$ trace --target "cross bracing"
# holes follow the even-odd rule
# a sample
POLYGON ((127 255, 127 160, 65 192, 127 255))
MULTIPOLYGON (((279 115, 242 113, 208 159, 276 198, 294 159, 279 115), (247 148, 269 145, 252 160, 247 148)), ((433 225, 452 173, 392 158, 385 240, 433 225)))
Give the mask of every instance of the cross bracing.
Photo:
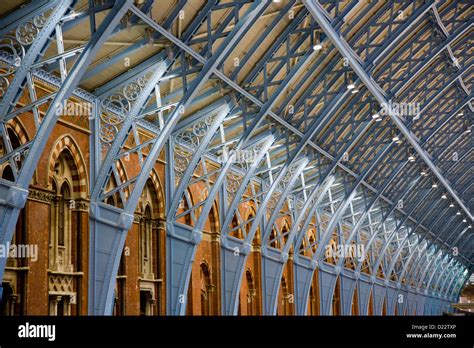
MULTIPOLYGON (((357 286, 360 313, 367 313, 369 293, 373 294, 375 311, 381 313, 385 298, 388 313, 427 308, 434 313, 449 301, 454 301, 473 268, 472 196, 472 5, 467 1, 193 1, 59 1, 9 2, 2 5, 0 97, 2 164, 10 164, 14 180, 0 182, 0 243, 9 242, 43 150, 58 119, 57 106, 70 98, 92 104, 92 114, 87 125, 90 135, 90 227, 89 314, 111 314, 113 292, 123 246, 141 195, 156 160, 166 160, 165 200, 167 239, 167 313, 185 314, 186 304, 181 295, 186 294, 195 251, 202 239, 202 229, 212 209, 218 209, 221 247, 222 314, 236 314, 240 281, 253 238, 258 234, 262 240, 262 274, 264 313, 274 315, 282 270, 292 254, 295 272, 295 297, 297 314, 306 314, 312 277, 317 269, 321 296, 320 314, 328 314, 336 282, 341 281, 343 313, 349 314, 353 290, 357 286), (325 252, 330 242, 339 245, 361 244, 366 252, 364 260, 330 257, 325 252), (6 128, 14 122, 24 123, 27 116, 34 126, 27 142, 16 147, 6 128), (121 175, 121 160, 132 155, 139 169, 126 179, 121 175), (241 207, 251 204, 256 212, 250 221, 240 216, 241 207), (204 189, 201 197, 191 199, 188 190, 199 183, 204 189), (400 304, 393 300, 401 292, 410 300, 400 304), (291 225, 284 232, 278 222, 285 218, 291 225)), ((0 275, 6 266, 1 259, 0 275)))

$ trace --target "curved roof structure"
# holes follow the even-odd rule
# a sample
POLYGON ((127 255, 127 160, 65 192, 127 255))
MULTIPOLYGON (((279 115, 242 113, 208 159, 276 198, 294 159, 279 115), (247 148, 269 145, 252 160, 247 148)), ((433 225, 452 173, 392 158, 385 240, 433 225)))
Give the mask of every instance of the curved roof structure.
MULTIPOLYGON (((166 201, 167 227, 175 237, 169 246, 180 251, 171 257, 170 313, 183 313, 178 297, 188 285, 180 278, 199 238, 199 231, 213 206, 218 201, 221 231, 227 252, 246 252, 259 228, 269 269, 277 272, 294 249, 297 280, 297 301, 303 314, 308 281, 316 267, 330 284, 339 274, 393 289, 393 294, 401 290, 454 300, 473 270, 473 185, 472 90, 474 81, 472 36, 473 32, 473 5, 471 1, 348 1, 326 0, 234 1, 168 0, 106 1, 40 0, 24 4, 20 1, 2 2, 0 111, 4 149, 1 162, 10 161, 15 172, 15 183, 1 183, 1 242, 9 240, 18 209, 22 206, 41 151, 58 117, 57 106, 69 97, 92 104, 91 202, 92 232, 96 242, 92 313, 110 310, 111 270, 116 272, 123 236, 99 237, 99 230, 126 230, 131 224, 134 210, 154 162, 164 152, 168 164, 166 201), (4 125, 28 111, 34 115, 38 131, 22 149, 23 164, 18 166, 13 158, 19 150, 11 147, 4 125), (371 261, 333 257, 326 252, 333 241, 339 245, 362 245, 371 261), (139 157, 140 170, 125 182, 118 174, 119 160, 131 154, 139 157), (186 190, 198 181, 206 187, 201 198, 190 201, 186 190), (252 203, 256 209, 253 221, 239 217, 239 207, 252 203), (110 208, 107 197, 118 194, 124 206, 110 208), (292 222, 285 231, 275 221, 284 216, 292 222), (35 94, 35 80, 49 87, 35 94), (180 221, 187 213, 192 220, 191 228, 180 221), (312 238, 308 232, 312 227, 318 231, 312 238), (114 179, 116 187, 110 190, 110 181, 114 179), (235 238, 236 229, 245 231, 235 238)), ((230 280, 223 305, 225 314, 235 313, 234 288, 230 280)), ((224 278, 232 280, 239 263, 225 254, 224 278)), ((266 304, 268 313, 273 313, 271 301, 266 304)))

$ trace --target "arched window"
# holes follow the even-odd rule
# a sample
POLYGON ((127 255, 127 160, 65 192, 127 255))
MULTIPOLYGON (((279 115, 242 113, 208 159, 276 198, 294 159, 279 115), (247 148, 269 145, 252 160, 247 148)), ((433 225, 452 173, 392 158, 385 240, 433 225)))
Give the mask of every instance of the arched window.
POLYGON ((311 252, 316 250, 315 240, 314 231, 313 229, 309 229, 307 233, 302 239, 302 241, 300 245, 299 253, 305 256, 311 256, 311 252))
POLYGON ((355 287, 354 290, 352 302, 351 313, 352 316, 356 316, 359 315, 358 302, 358 298, 357 287, 355 287))
POLYGON ((162 297, 163 285, 160 281, 162 278, 162 263, 160 249, 161 244, 160 239, 160 230, 158 226, 158 220, 159 198, 157 188, 151 178, 149 178, 143 190, 136 213, 140 221, 138 235, 139 273, 140 303, 140 313, 143 315, 158 315, 165 308, 161 302, 162 297))
MULTIPOLYGON (((9 148, 9 152, 13 155, 10 159, 18 169, 21 168, 21 164, 24 158, 24 153, 21 151, 14 152, 16 151, 14 150, 21 146, 21 143, 18 136, 16 134, 8 125, 6 128, 8 136, 9 142, 8 147, 4 142, 2 137, 0 137, 0 155, 4 155, 9 148)), ((5 180, 11 181, 15 181, 12 168, 10 166, 11 162, 5 162, 10 164, 8 164, 2 169, 2 165, 0 165, 0 170, 1 178, 5 180)))
POLYGON ((313 252, 313 254, 316 250, 317 246, 315 243, 315 235, 314 230, 310 230, 309 235, 309 243, 311 247, 310 248, 313 252))
POLYGON ((148 316, 153 315, 153 308, 152 304, 154 301, 152 292, 148 290, 140 290, 140 315, 143 316, 148 316))
POLYGON ((302 255, 306 256, 307 254, 307 249, 306 251, 307 246, 306 239, 304 236, 300 244, 299 249, 299 254, 302 255))
POLYGON ((328 243, 330 247, 333 252, 330 256, 326 257, 326 261, 329 263, 336 264, 337 260, 337 258, 335 254, 338 254, 334 252, 338 251, 337 250, 337 244, 335 239, 333 237, 328 243))
POLYGON ((281 240, 284 241, 285 244, 288 238, 289 232, 289 228, 286 222, 285 223, 282 228, 281 232, 282 238, 281 240))
MULTIPOLYGON (((258 227, 252 240, 252 248, 246 263, 247 267, 242 274, 240 292, 239 296, 238 315, 260 315, 261 307, 260 279, 253 274, 261 269, 260 245, 261 247, 260 230, 258 227)), ((251 229, 255 211, 252 209, 250 214, 245 219, 246 223, 240 230, 243 238, 247 237, 251 229)))
POLYGON ((116 288, 114 294, 114 307, 113 314, 117 316, 121 316, 125 315, 126 301, 125 295, 126 287, 126 260, 125 251, 122 251, 122 253, 119 265, 116 284, 116 288))
POLYGON ((154 256, 152 250, 153 241, 152 240, 153 236, 152 225, 152 210, 148 203, 145 208, 144 215, 140 227, 140 235, 139 239, 140 249, 139 253, 140 257, 140 303, 140 315, 153 315, 154 311, 155 293, 155 285, 150 281, 154 280, 153 264, 154 260, 154 256))
MULTIPOLYGON (((109 196, 105 199, 105 203, 114 206, 121 208, 123 208, 123 203, 119 192, 115 192, 115 193, 109 196)), ((109 181, 108 182, 105 192, 108 192, 112 190, 117 187, 117 183, 114 177, 115 176, 111 176, 109 181)))
POLYGON ((253 275, 250 269, 249 268, 246 272, 247 290, 248 288, 247 301, 247 315, 256 315, 256 289, 254 280, 253 275))
POLYGON ((192 218, 190 209, 192 205, 192 195, 188 188, 184 193, 179 204, 178 209, 177 215, 181 215, 181 217, 177 220, 180 222, 186 224, 184 225, 192 226, 192 218))
POLYGON ((279 246, 279 244, 277 238, 277 233, 275 227, 273 227, 271 231, 269 243, 270 246, 274 248, 278 248, 279 246))
MULTIPOLYGON (((4 307, 0 311, 0 315, 21 315, 25 314, 26 308, 26 295, 28 290, 26 287, 28 273, 24 271, 24 267, 28 266, 26 258, 18 257, 8 257, 5 270, 4 277, 2 281, 3 290, 3 301, 0 306, 4 307)), ((20 137, 16 133, 8 124, 6 130, 9 142, 4 144, 4 139, 0 136, 0 154, 3 155, 9 150, 9 152, 13 151, 10 161, 0 164, 0 177, 4 180, 14 182, 15 178, 14 171, 21 168, 24 158, 24 151, 16 151, 21 145, 20 137), (12 169, 11 165, 15 166, 12 169)), ((12 245, 24 245, 28 243, 27 238, 27 229, 26 216, 27 205, 25 208, 21 209, 11 241, 12 245)))
POLYGON ((68 235, 70 231, 70 227, 71 219, 70 221, 69 211, 70 191, 67 183, 66 182, 62 185, 59 197, 58 210, 58 245, 64 248, 65 244, 65 239, 69 237, 68 235))
POLYGON ((369 298, 368 310, 368 314, 369 316, 373 316, 374 315, 374 311, 373 294, 371 290, 369 298))
POLYGON ((71 315, 80 313, 80 294, 81 274, 78 273, 82 271, 79 261, 81 260, 82 228, 80 213, 76 208, 77 201, 80 197, 74 195, 73 192, 80 192, 79 188, 72 185, 79 185, 77 178, 77 168, 73 158, 68 150, 63 150, 54 164, 54 170, 52 178, 52 189, 54 196, 51 206, 51 218, 49 242, 49 273, 48 277, 49 287, 49 315, 71 315))
POLYGON ((0 315, 7 316, 11 316, 15 315, 15 309, 16 301, 14 301, 15 295, 14 289, 13 288, 11 282, 2 282, 3 294, 3 299, 0 303, 0 315))
MULTIPOLYGON (((8 257, 4 277, 7 281, 3 283, 3 300, 0 304, 1 307, 0 314, 7 315, 21 315, 25 313, 25 301, 26 289, 25 287, 27 274, 23 271, 18 271, 16 270, 27 266, 27 259, 20 257, 8 257)), ((27 237, 26 210, 25 206, 20 212, 12 239, 11 244, 14 245, 23 245, 27 243, 26 239, 27 237)), ((14 181, 14 177, 13 172, 10 166, 6 165, 1 172, 1 178, 10 181, 14 181)))
POLYGON ((213 206, 210 211, 208 217, 209 221, 210 229, 211 234, 215 234, 219 232, 218 231, 219 228, 217 214, 216 214, 214 206, 213 206))
POLYGON ((13 150, 21 146, 21 144, 18 137, 15 133, 12 128, 8 127, 7 126, 7 131, 10 141, 13 150))
POLYGON ((308 312, 312 315, 319 315, 320 308, 319 283, 319 277, 318 270, 316 269, 313 274, 313 276, 310 290, 310 294, 308 304, 309 308, 308 312))
POLYGON ((53 215, 53 223, 50 232, 50 267, 55 270, 62 272, 68 272, 73 268, 71 257, 71 244, 72 240, 71 235, 71 206, 72 206, 69 185, 67 181, 63 181, 59 190, 55 182, 53 182, 53 189, 55 193, 53 215))
POLYGON ((140 241, 141 264, 140 266, 142 275, 147 275, 152 273, 151 247, 152 243, 151 239, 152 235, 152 218, 151 209, 148 204, 145 209, 144 217, 142 225, 140 229, 140 241))
POLYGON ((368 250, 366 253, 366 256, 363 261, 361 269, 361 272, 365 273, 370 275, 371 273, 371 254, 368 250))
POLYGON ((236 215, 235 214, 232 220, 232 229, 230 235, 233 237, 241 239, 243 238, 240 227, 239 229, 239 223, 236 215))
POLYGON ((212 290, 209 267, 204 263, 202 263, 200 269, 201 291, 201 315, 206 316, 211 314, 211 306, 212 306, 210 293, 212 290))
POLYGON ((114 197, 112 196, 108 197, 107 197, 105 201, 106 204, 110 205, 115 206, 114 197))
POLYGON ((316 310, 315 312, 316 298, 315 293, 313 289, 313 285, 311 285, 309 299, 309 314, 312 316, 317 315, 316 310))
POLYGON ((14 177, 13 172, 10 166, 6 166, 3 171, 2 175, 2 179, 8 180, 9 181, 14 181, 14 177))
MULTIPOLYGON (((21 143, 18 136, 15 133, 12 128, 8 127, 7 128, 7 132, 10 142, 11 147, 11 151, 13 151, 21 146, 21 143)), ((18 169, 20 169, 23 161, 24 159, 24 152, 20 150, 14 154, 12 158, 16 165, 18 169)), ((12 174, 11 178, 4 178, 10 181, 14 181, 13 176, 12 174)), ((3 143, 2 141, 2 145, 3 147, 3 143)))

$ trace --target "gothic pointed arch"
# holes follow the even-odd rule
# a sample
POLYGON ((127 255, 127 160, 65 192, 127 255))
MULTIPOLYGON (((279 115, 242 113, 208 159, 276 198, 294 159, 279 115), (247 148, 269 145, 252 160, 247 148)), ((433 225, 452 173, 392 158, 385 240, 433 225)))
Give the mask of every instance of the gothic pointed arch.
POLYGON ((47 179, 48 177, 50 181, 48 184, 51 188, 51 181, 55 173, 57 169, 58 161, 61 155, 66 155, 65 159, 71 169, 71 177, 72 181, 71 183, 73 190, 72 194, 77 197, 86 198, 88 195, 89 188, 87 167, 80 149, 78 145, 72 136, 67 134, 59 138, 55 143, 52 148, 50 156, 47 179))

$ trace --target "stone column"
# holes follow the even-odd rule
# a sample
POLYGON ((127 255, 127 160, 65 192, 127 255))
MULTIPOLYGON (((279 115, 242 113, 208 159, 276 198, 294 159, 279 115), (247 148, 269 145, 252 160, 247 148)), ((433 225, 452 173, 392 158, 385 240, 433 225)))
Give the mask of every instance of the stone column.
POLYGON ((58 304, 61 300, 62 297, 60 296, 51 296, 49 312, 50 317, 51 316, 57 316, 58 312, 58 307, 57 309, 58 304))

